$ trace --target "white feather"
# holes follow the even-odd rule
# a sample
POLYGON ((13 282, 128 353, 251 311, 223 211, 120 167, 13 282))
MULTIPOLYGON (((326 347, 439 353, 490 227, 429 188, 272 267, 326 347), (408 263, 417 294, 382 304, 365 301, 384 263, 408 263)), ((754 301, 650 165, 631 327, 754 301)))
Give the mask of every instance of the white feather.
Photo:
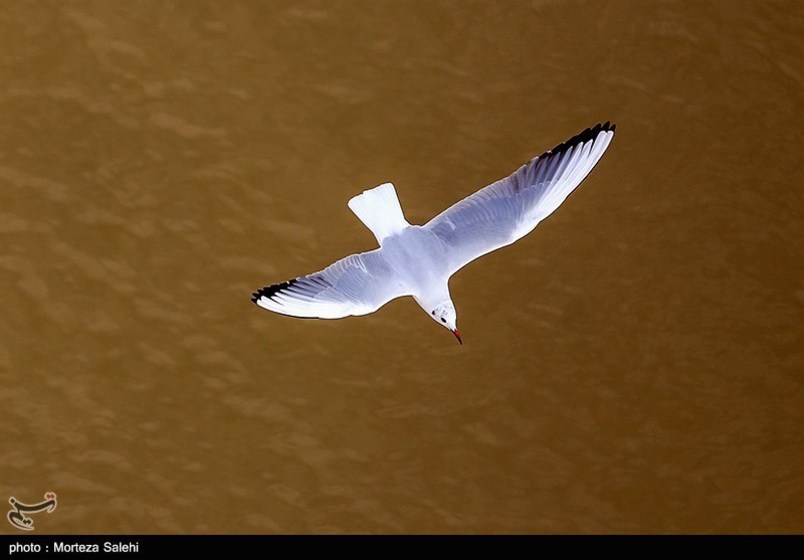
POLYGON ((352 198, 347 204, 354 214, 372 231, 380 245, 389 236, 399 232, 410 225, 405 218, 396 192, 392 183, 385 183, 352 198))

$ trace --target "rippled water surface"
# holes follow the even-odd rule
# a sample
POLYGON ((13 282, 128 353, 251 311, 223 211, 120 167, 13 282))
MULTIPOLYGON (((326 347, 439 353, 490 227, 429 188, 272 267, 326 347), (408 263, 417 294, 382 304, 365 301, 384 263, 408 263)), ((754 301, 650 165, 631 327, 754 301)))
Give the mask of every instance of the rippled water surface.
POLYGON ((804 8, 800 2, 577 1, 489 2, 8 2, 0 15, 0 385, 0 496, 35 502, 49 489, 60 497, 57 511, 35 517, 39 532, 804 532, 804 394, 801 109, 804 99, 804 8), (450 283, 466 345, 460 347, 409 299, 394 301, 373 316, 328 322, 294 320, 264 312, 248 301, 253 289, 321 268, 347 253, 372 248, 374 239, 345 207, 350 196, 385 181, 395 182, 409 220, 419 223, 587 126, 611 118, 619 128, 607 156, 577 193, 529 237, 466 267, 450 283))

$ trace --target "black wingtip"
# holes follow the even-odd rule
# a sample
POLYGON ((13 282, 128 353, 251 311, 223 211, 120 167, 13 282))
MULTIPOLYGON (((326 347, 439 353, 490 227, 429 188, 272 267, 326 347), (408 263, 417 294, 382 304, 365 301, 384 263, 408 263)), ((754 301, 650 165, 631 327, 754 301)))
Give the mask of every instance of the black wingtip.
POLYGON ((586 142, 595 138, 601 132, 614 132, 617 126, 609 121, 604 122, 606 123, 599 123, 590 128, 587 128, 578 134, 566 141, 558 145, 552 149, 544 153, 540 158, 547 156, 563 153, 571 147, 586 142))
POLYGON ((602 130, 605 131, 612 131, 616 128, 615 124, 608 120, 606 122, 600 125, 602 130))
POLYGON ((264 287, 254 292, 252 295, 251 301, 256 304, 263 296, 270 299, 277 293, 286 289, 296 283, 295 279, 284 282, 264 287))

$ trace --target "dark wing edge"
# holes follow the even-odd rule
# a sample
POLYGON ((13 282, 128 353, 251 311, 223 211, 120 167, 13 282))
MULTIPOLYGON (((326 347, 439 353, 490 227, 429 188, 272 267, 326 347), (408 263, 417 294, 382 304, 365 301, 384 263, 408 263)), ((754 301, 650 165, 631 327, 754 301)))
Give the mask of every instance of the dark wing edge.
POLYGON ((256 304, 260 298, 264 297, 270 299, 276 294, 288 289, 296 283, 297 283, 297 279, 292 279, 281 283, 270 285, 259 289, 252 294, 251 301, 256 304))
POLYGON ((423 226, 434 232, 444 243, 452 271, 456 271, 478 257, 514 242, 533 230, 538 223, 554 211, 583 181, 591 172, 608 147, 617 126, 607 121, 586 129, 533 159, 510 175, 479 190, 451 206, 423 226))
POLYGON ((252 294, 252 302, 267 310, 286 315, 303 318, 335 319, 374 312, 391 300, 408 294, 378 249, 365 253, 351 255, 318 272, 261 288, 252 294))

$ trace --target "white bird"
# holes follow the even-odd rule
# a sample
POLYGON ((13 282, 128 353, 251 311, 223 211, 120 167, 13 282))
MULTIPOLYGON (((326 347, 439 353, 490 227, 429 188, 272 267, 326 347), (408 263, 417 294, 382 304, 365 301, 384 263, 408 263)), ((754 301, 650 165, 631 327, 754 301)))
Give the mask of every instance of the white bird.
POLYGON ((357 195, 347 205, 372 232, 380 245, 378 249, 345 257, 321 271, 262 288, 253 294, 252 301, 270 311, 295 317, 331 319, 370 314, 397 297, 411 296, 433 320, 450 330, 462 345, 457 326, 457 314, 449 293, 448 280, 454 273, 478 257, 514 242, 526 235, 555 210, 581 183, 602 157, 614 135, 615 125, 606 122, 584 131, 527 163, 509 176, 486 187, 455 204, 422 226, 408 224, 403 214, 394 186, 386 183, 357 195))

